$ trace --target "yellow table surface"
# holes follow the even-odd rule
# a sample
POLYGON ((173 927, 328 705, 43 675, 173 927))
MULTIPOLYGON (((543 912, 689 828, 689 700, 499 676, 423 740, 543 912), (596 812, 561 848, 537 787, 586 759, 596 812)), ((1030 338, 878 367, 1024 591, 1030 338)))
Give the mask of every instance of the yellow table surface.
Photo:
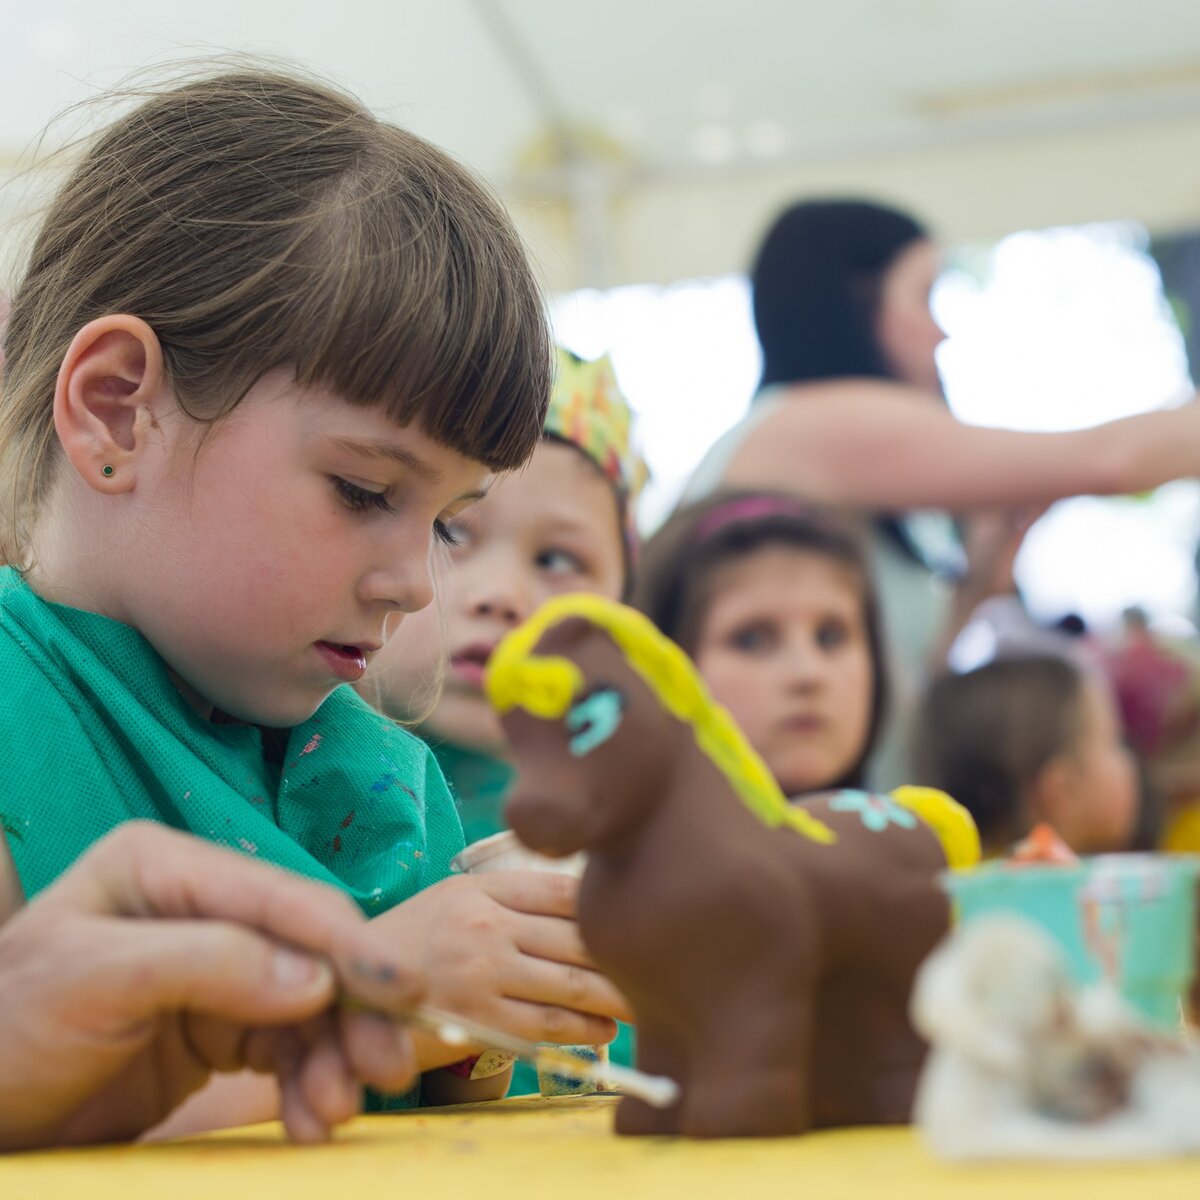
POLYGON ((1200 1159, 1146 1164, 952 1166, 934 1161, 911 1129, 839 1130, 790 1139, 709 1141, 618 1138, 611 1131, 613 1099, 597 1097, 548 1100, 534 1098, 356 1119, 325 1147, 288 1146, 277 1124, 263 1125, 167 1144, 31 1153, 0 1158, 0 1198, 87 1197, 92 1200, 188 1200, 192 1198, 283 1200, 463 1197, 503 1200, 508 1197, 631 1200, 640 1197, 718 1197, 747 1200, 778 1196, 808 1200, 852 1198, 1030 1197, 1142 1200, 1200 1196, 1200 1159))

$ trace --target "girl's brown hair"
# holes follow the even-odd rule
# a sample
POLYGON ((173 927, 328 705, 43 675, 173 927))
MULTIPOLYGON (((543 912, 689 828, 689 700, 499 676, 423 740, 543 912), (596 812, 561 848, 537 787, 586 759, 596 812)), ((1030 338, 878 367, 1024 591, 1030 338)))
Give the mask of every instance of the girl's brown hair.
POLYGON ((470 173, 423 139, 375 118, 354 99, 322 83, 274 71, 244 69, 200 79, 150 97, 99 135, 50 206, 12 305, 4 341, 3 401, 0 405, 0 554, 16 562, 53 481, 56 458, 52 411, 57 371, 75 333, 92 318, 126 312, 146 320, 160 340, 171 386, 186 413, 210 424, 230 412, 263 373, 291 366, 301 386, 324 385, 352 404, 381 405, 400 425, 418 420, 433 439, 499 471, 522 464, 540 438, 551 380, 551 346, 541 298, 515 231, 500 205, 470 173))
POLYGON ((830 558, 851 568, 859 576, 863 618, 872 665, 872 694, 868 732, 859 757, 839 779, 827 781, 829 787, 862 787, 866 763, 878 736, 886 708, 888 687, 882 630, 876 594, 858 529, 847 519, 828 509, 782 493, 724 491, 676 511, 642 547, 635 576, 631 602, 690 655, 694 655, 703 623, 713 597, 713 581, 720 567, 764 549, 780 546, 830 558))
POLYGON ((1024 835, 1030 822, 1022 799, 1044 767, 1056 756, 1070 751, 1082 728, 1085 679, 1080 669, 1063 657, 1052 655, 1026 655, 999 659, 964 674, 946 674, 930 684, 919 714, 915 751, 919 782, 944 789, 968 809, 976 822, 985 850, 998 850, 1024 835))

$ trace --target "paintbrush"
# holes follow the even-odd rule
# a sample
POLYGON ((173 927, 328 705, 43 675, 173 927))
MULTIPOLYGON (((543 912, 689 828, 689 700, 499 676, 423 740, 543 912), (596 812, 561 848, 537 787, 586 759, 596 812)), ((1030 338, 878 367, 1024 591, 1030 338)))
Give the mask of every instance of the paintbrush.
POLYGON ((427 1030, 450 1046, 482 1045, 513 1054, 533 1065, 558 1069, 563 1073, 603 1085, 608 1083, 656 1108, 668 1108, 679 1100, 679 1085, 668 1077, 652 1075, 616 1064, 591 1062, 577 1058, 556 1046, 539 1044, 516 1037, 466 1018, 426 1005, 396 1014, 386 1013, 344 994, 341 1001, 342 1007, 370 1012, 427 1030))

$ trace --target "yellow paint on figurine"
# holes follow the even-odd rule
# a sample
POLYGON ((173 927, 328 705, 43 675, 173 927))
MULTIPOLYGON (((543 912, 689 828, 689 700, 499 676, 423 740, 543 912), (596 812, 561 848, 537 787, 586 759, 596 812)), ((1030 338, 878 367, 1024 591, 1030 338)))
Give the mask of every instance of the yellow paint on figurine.
POLYGON ((911 811, 934 832, 942 846, 949 867, 954 870, 966 870, 978 864, 982 856, 980 839, 976 825, 968 810, 946 793, 934 788, 913 786, 904 786, 894 790, 890 795, 894 802, 911 811))
POLYGON ((818 843, 836 842, 835 832, 806 810, 790 805, 762 758, 753 749, 727 710, 715 701, 688 656, 639 612, 593 594, 569 594, 551 599, 500 643, 490 660, 484 686, 492 705, 502 715, 517 706, 544 720, 564 716, 584 682, 577 665, 562 657, 534 655, 536 644, 553 627, 576 616, 607 632, 632 668, 671 714, 692 728, 698 747, 713 761, 746 806, 770 827, 786 826, 818 843))

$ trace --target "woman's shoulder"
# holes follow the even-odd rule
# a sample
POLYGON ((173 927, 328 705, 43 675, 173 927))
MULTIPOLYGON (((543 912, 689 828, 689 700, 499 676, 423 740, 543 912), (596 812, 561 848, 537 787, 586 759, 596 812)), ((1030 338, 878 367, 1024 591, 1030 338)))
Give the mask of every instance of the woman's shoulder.
POLYGON ((890 430, 897 433, 910 426, 912 416, 918 417, 921 426, 940 417, 954 420, 941 397, 897 381, 863 377, 825 380, 774 386, 761 393, 739 438, 738 450, 751 446, 756 454, 765 450, 800 455, 801 459, 817 458, 846 446, 860 444, 867 433, 890 430))
POLYGON ((767 404, 772 414, 785 411, 798 417, 810 416, 845 405, 862 405, 869 406, 903 400, 928 404, 932 401, 941 406, 940 398, 924 390, 893 380, 864 376, 808 381, 783 385, 774 385, 760 393, 759 404, 767 404))
POLYGON ((955 421, 938 396, 884 379, 847 378, 798 384, 772 389, 765 399, 768 406, 721 465, 720 482, 730 487, 772 487, 799 492, 828 503, 872 507, 893 507, 890 481, 913 445, 926 444, 939 421, 955 421))

